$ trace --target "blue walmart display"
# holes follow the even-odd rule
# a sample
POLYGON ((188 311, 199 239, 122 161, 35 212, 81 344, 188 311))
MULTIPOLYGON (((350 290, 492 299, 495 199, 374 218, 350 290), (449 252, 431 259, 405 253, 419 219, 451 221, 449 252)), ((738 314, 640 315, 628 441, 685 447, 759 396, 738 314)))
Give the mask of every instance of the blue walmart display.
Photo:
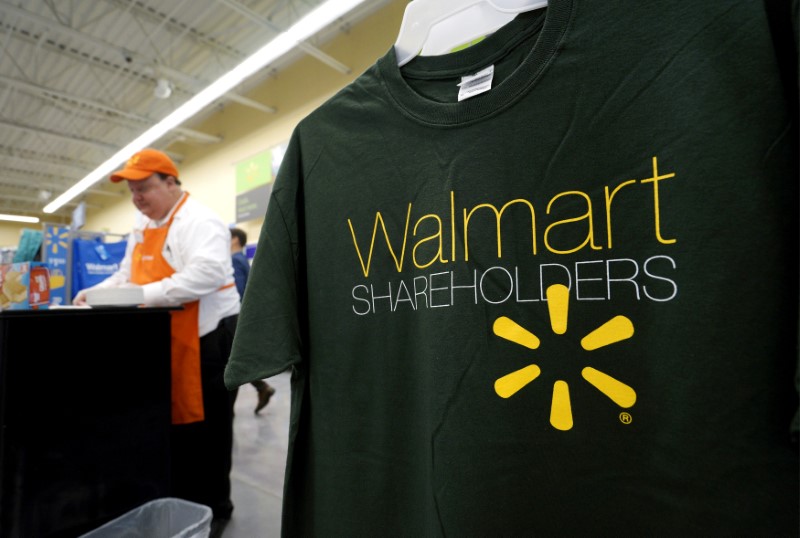
POLYGON ((93 239, 74 239, 73 244, 73 254, 72 297, 76 295, 78 291, 95 285, 104 280, 118 269, 126 248, 126 241, 110 243, 103 242, 100 237, 93 239))

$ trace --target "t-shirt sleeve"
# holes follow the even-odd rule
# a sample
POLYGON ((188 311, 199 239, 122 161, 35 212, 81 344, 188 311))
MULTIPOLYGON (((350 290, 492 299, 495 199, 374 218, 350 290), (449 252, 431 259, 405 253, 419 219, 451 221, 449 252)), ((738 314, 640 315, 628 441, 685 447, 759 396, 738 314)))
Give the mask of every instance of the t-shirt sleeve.
POLYGON ((238 322, 231 356, 225 371, 225 384, 230 389, 255 380, 278 374, 301 360, 302 352, 301 326, 298 302, 304 288, 298 270, 301 251, 301 230, 300 197, 303 169, 297 136, 293 135, 278 174, 270 199, 251 268, 238 322))

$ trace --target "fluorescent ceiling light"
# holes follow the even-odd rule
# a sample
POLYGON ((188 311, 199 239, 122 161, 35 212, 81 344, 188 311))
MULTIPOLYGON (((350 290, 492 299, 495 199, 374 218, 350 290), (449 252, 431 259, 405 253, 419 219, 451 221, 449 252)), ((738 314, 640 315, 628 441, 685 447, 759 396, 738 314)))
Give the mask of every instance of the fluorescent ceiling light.
POLYGON ((40 219, 37 217, 24 216, 5 214, 0 214, 0 220, 9 221, 29 223, 38 223, 40 219))
POLYGON ((132 155, 155 141, 199 112, 212 102, 267 65, 276 60, 304 41, 367 0, 327 0, 295 23, 237 66, 191 98, 162 120, 125 146, 97 168, 43 208, 44 213, 52 213, 96 183, 109 175, 132 155))

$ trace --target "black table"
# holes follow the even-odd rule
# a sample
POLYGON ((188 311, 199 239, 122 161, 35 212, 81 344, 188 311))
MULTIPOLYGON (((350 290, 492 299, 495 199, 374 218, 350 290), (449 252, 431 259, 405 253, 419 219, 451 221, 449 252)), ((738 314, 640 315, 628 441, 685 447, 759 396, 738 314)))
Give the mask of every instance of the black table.
POLYGON ((145 308, 128 307, 66 310, 0 311, 0 536, 7 538, 73 538, 148 501, 169 495, 170 347, 170 308, 145 308))

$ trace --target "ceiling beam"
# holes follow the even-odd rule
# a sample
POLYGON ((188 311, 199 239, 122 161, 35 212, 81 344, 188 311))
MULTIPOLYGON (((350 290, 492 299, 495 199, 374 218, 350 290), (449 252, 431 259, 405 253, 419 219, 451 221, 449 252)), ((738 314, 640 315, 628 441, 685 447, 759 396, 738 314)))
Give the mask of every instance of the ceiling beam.
POLYGON ((118 146, 80 136, 74 133, 69 134, 42 128, 11 121, 0 120, 0 125, 5 125, 23 131, 35 134, 43 135, 64 140, 71 142, 75 142, 94 146, 102 149, 115 151, 119 149, 118 146))
MULTIPOLYGON (((63 191, 66 187, 58 182, 66 177, 53 174, 26 169, 14 168, 5 169, 0 165, 0 185, 10 185, 16 187, 31 188, 31 176, 37 180, 34 188, 56 191, 63 191), (41 182, 42 177, 51 179, 56 182, 41 182), (14 172, 10 176, 8 171, 14 172)), ((81 175, 85 175, 94 166, 83 164, 77 161, 71 162, 41 153, 28 150, 21 150, 17 152, 28 156, 27 157, 16 153, 9 148, 0 145, 0 158, 13 159, 28 164, 60 166, 73 168, 79 171, 81 175)), ((123 192, 111 191, 102 188, 98 189, 87 189, 88 194, 119 198, 127 195, 123 192)), ((75 181, 74 177, 68 177, 69 181, 75 181)))
POLYGON ((78 169, 85 174, 87 170, 93 169, 95 165, 74 159, 61 155, 55 155, 36 151, 25 148, 17 148, 6 146, 0 143, 0 157, 8 157, 31 162, 44 163, 56 166, 64 166, 78 169))
MULTIPOLYGON (((106 51, 110 49, 121 49, 120 45, 104 41, 69 27, 56 24, 52 20, 16 6, 0 3, 0 11, 4 11, 28 20, 42 26, 49 31, 62 34, 96 48, 106 51)), ((146 66, 157 67, 161 70, 165 70, 158 58, 130 51, 126 51, 130 59, 136 59, 139 64, 146 66)), ((263 111, 274 112, 274 109, 264 111, 261 107, 271 108, 239 95, 234 92, 227 92, 224 97, 250 107, 252 103, 258 103, 258 107, 252 107, 263 111)), ((204 87, 208 84, 189 75, 170 68, 172 73, 179 73, 182 80, 192 80, 191 86, 194 91, 199 87, 204 87)), ((61 49, 56 45, 56 51, 61 49)), ((129 65, 124 68, 130 70, 129 65)), ((139 78, 146 75, 139 74, 139 78)), ((120 65, 118 69, 124 69, 120 65)))
MULTIPOLYGON (((36 196, 30 196, 10 194, 4 193, 2 196, 4 200, 13 200, 26 202, 43 203, 47 201, 43 201, 36 196)), ((93 204, 86 203, 86 208, 98 209, 102 209, 104 206, 93 204)), ((76 206, 82 202, 76 201, 72 201, 65 204, 65 205, 70 206, 76 206)))
POLYGON ((235 58, 237 63, 246 57, 245 53, 215 39, 185 24, 172 20, 167 19, 153 9, 143 5, 141 1, 135 0, 106 0, 125 9, 125 13, 135 18, 139 15, 161 23, 166 20, 166 25, 174 31, 182 35, 188 35, 193 39, 201 43, 207 47, 235 58))
MULTIPOLYGON (((8 175, 0 167, 0 185, 7 185, 31 190, 34 189, 38 190, 61 191, 66 190, 63 184, 54 183, 43 181, 37 178, 44 177, 56 177, 51 175, 25 171, 16 169, 16 174, 12 176, 8 175), (35 185, 31 186, 31 178, 25 179, 25 174, 29 174, 37 179, 35 185)), ((113 197, 125 197, 124 193, 99 189, 90 189, 86 191, 89 194, 113 197)))
MULTIPOLYGON (((201 81, 174 69, 162 65, 158 67, 159 71, 173 79, 181 80, 183 85, 188 86, 195 92, 211 84, 206 81, 201 81)), ((267 113, 276 113, 277 109, 254 100, 232 92, 229 92, 223 95, 228 100, 233 101, 248 107, 267 113)))
MULTIPOLYGON (((0 82, 25 92, 47 98, 56 101, 70 101, 98 111, 139 122, 151 126, 158 122, 152 119, 129 112, 72 94, 48 88, 0 74, 0 82)), ((182 127, 175 127, 174 131, 190 138, 207 143, 218 143, 222 141, 222 137, 210 135, 193 129, 182 127)))
MULTIPOLYGON (((263 27, 279 33, 283 32, 284 30, 268 19, 235 0, 218 0, 235 11, 257 23, 263 27)), ((343 74, 348 74, 352 71, 349 67, 312 45, 306 42, 299 42, 298 47, 309 55, 314 57, 335 70, 343 74)))

